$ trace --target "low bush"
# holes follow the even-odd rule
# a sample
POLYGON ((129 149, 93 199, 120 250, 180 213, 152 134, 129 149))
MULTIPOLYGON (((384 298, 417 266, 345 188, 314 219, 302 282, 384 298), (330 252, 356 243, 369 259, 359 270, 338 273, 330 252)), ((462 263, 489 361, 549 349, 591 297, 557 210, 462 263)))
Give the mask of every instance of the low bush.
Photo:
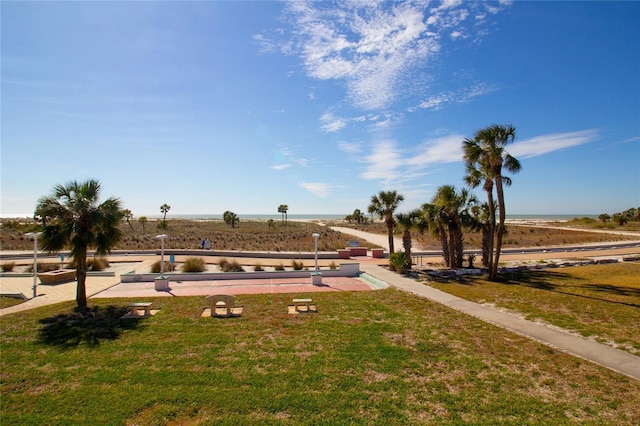
MULTIPOLYGON (((37 266, 37 271, 40 272, 49 272, 54 271, 59 269, 59 264, 47 263, 38 263, 37 266)), ((26 272, 33 272, 33 265, 30 265, 27 269, 26 267, 26 272)))
POLYGON ((260 263, 256 263, 253 268, 256 272, 264 271, 264 270, 260 263))
POLYGON ((276 271, 284 271, 285 269, 284 265, 281 263, 280 263, 276 265, 275 268, 276 271))
POLYGON ((188 257, 184 262, 182 266, 182 272, 202 272, 206 270, 206 265, 202 257, 188 257))
POLYGON ((3 272, 12 272, 15 266, 15 262, 5 262, 7 263, 3 263, 1 267, 3 272))
POLYGON ((225 272, 244 272, 244 270, 240 264, 235 260, 229 261, 225 259, 222 259, 218 264, 222 271, 225 272))
POLYGON ((329 265, 329 267, 331 270, 335 270, 337 269, 337 265, 336 265, 335 261, 331 261, 329 265))
POLYGON ((95 258, 88 259, 87 262, 87 269, 93 271, 102 271, 108 267, 109 267, 109 263, 107 259, 106 258, 98 257, 93 257, 95 258))
POLYGON ((302 261, 300 261, 292 260, 292 268, 295 270, 302 270, 304 267, 304 265, 302 261))

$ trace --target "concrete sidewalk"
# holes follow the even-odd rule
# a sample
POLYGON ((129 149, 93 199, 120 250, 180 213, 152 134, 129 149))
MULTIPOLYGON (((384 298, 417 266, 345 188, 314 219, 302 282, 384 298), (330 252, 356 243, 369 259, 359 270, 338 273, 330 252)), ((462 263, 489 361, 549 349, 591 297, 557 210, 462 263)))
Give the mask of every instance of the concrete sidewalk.
POLYGON ((362 271, 397 288, 439 303, 458 311, 517 333, 546 345, 592 362, 633 378, 640 380, 640 358, 627 352, 610 347, 585 338, 551 328, 544 325, 525 320, 517 316, 496 310, 483 305, 468 301, 397 274, 379 266, 364 263, 360 265, 362 271))

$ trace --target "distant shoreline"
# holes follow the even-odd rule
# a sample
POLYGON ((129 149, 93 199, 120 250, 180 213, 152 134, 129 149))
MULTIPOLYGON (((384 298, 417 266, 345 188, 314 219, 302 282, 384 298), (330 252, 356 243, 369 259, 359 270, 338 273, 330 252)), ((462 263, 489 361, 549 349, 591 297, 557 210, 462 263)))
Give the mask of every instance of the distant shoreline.
MULTIPOLYGON (((572 219, 585 217, 594 219, 598 219, 598 215, 588 214, 514 214, 512 215, 507 215, 507 221, 512 223, 531 222, 547 222, 568 221, 572 219)), ((348 214, 287 214, 286 219, 292 221, 337 221, 344 220, 348 214)), ((201 220, 222 220, 222 214, 168 214, 166 219, 201 220)), ((282 214, 237 214, 241 220, 267 221, 271 219, 276 221, 282 219, 282 214)), ((1 214, 0 218, 5 219, 18 219, 31 218, 33 215, 5 214, 1 214)), ((148 219, 153 220, 162 219, 162 214, 146 215, 148 219)), ((145 215, 135 215, 134 220, 145 215)))

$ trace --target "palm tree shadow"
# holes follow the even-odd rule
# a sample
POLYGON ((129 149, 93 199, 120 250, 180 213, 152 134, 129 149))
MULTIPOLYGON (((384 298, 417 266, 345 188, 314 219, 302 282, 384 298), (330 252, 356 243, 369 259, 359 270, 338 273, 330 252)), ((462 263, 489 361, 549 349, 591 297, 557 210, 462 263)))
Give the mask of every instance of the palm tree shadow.
POLYGON ((640 304, 620 301, 607 298, 611 296, 640 297, 640 289, 618 286, 607 284, 600 284, 560 285, 553 284, 551 280, 559 281, 570 278, 574 281, 579 278, 562 273, 563 272, 545 271, 528 271, 508 273, 500 276, 499 281, 507 285, 518 285, 555 292, 571 296, 634 307, 640 307, 640 304), (587 290, 601 294, 603 297, 596 297, 571 291, 570 289, 587 290))
POLYGON ((124 330, 136 329, 139 325, 139 321, 120 318, 128 312, 128 307, 109 305, 107 306, 95 306, 86 311, 75 310, 70 313, 59 314, 54 316, 41 319, 42 327, 39 331, 39 343, 66 348, 76 347, 83 343, 92 347, 99 345, 101 341, 116 340, 124 330))

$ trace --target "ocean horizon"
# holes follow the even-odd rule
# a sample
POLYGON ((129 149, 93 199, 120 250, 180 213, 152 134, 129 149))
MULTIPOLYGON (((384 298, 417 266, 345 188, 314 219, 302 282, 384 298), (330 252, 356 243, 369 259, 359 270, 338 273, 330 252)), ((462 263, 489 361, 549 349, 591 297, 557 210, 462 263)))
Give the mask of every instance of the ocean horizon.
MULTIPOLYGON (((564 221, 584 217, 597 219, 599 215, 589 214, 507 214, 507 220, 527 220, 564 221)), ((293 221, 298 221, 321 220, 327 221, 334 220, 342 220, 351 213, 346 213, 342 214, 288 214, 287 219, 293 221)), ((222 220, 222 214, 175 214, 167 213, 167 219, 212 220, 222 220)), ((241 220, 282 220, 282 214, 245 214, 239 213, 238 215, 241 220)), ((0 214, 0 218, 5 219, 32 218, 33 214, 0 214)), ((134 219, 144 216, 150 219, 160 219, 164 216, 161 214, 153 214, 149 215, 135 215, 134 219)))

